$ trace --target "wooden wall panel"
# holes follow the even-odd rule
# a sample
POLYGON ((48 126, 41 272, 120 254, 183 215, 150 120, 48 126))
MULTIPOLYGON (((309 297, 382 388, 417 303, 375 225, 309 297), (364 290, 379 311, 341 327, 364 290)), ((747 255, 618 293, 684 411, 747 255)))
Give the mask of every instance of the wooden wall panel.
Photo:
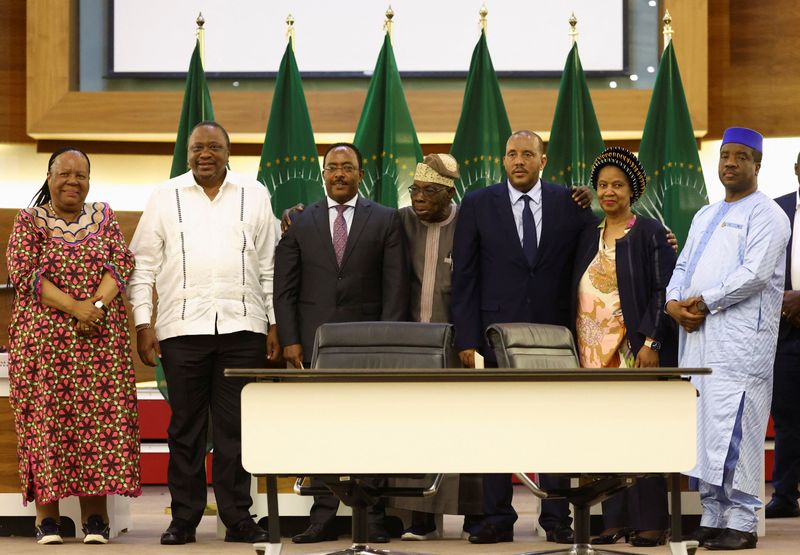
POLYGON ((16 453, 17 447, 14 418, 8 397, 2 397, 0 400, 0 493, 17 493, 21 492, 18 470, 17 457, 16 453))
POLYGON ((0 0, 0 60, 0 142, 31 142, 26 133, 26 59, 25 55, 26 39, 26 9, 25 2, 21 0, 0 0))
POLYGON ((709 22, 709 138, 719 138, 727 126, 749 126, 770 137, 800 136, 800 103, 797 98, 800 87, 800 33, 796 32, 800 24, 800 4, 795 0, 772 0, 768 3, 750 2, 739 0, 709 0, 709 11, 712 15, 709 22))
MULTIPOLYGON (((18 210, 14 209, 0 209, 0 244, 2 251, 0 258, 0 282, 6 284, 8 277, 5 253, 13 222, 18 210)), ((0 290, 0 345, 8 345, 8 331, 14 294, 9 290, 0 290)), ((136 336, 130 306, 126 301, 129 317, 129 327, 132 342, 133 358, 137 381, 149 381, 154 379, 154 370, 140 362, 136 350, 136 336)), ((131 240, 140 216, 140 212, 117 212, 116 214, 123 234, 128 244, 131 240)))

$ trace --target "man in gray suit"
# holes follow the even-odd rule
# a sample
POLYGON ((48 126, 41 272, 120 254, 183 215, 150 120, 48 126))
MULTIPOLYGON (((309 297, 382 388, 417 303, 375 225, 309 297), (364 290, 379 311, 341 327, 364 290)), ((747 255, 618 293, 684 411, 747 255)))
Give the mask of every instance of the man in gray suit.
MULTIPOLYGON (((296 367, 310 364, 316 330, 323 323, 356 321, 405 320, 408 306, 408 267, 401 225, 397 211, 358 196, 358 186, 363 176, 360 154, 354 144, 338 143, 331 146, 324 156, 323 175, 327 197, 292 217, 292 224, 283 236, 276 250, 275 263, 274 300, 277 327, 285 359, 296 367)), ((337 535, 333 525, 339 501, 333 496, 315 497, 309 530, 292 538, 297 544, 336 539, 337 535)), ((382 522, 383 507, 377 507, 370 516, 370 542, 389 541, 382 522)))

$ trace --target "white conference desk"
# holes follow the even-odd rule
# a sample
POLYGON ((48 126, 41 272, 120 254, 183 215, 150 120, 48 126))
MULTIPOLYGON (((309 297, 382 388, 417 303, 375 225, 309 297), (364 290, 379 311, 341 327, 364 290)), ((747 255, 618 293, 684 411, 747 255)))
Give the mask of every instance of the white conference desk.
MULTIPOLYGON (((225 375, 255 378, 242 392, 242 458, 245 469, 254 474, 265 475, 459 473, 504 473, 527 472, 597 474, 675 473, 689 471, 696 463, 696 388, 681 375, 708 373, 706 369, 670 369, 620 370, 592 369, 485 369, 365 369, 341 370, 247 369, 227 370, 225 375), (625 430, 626 437, 636 437, 638 441, 622 449, 603 440, 611 430, 625 430), (414 442, 392 441, 406 435, 408 430, 428 427, 435 422, 436 433, 417 436, 414 442), (378 443, 368 438, 385 438, 378 443)), ((271 543, 263 549, 278 554, 277 501, 269 512, 271 543)), ((673 511, 679 510, 680 496, 674 496, 673 511)), ((674 553, 686 553, 685 546, 674 545, 674 553)))

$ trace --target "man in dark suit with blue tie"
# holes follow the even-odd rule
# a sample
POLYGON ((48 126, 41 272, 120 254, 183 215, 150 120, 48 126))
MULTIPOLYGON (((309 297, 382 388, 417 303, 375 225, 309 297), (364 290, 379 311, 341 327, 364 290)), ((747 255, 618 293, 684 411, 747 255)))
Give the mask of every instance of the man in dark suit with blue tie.
MULTIPOLYGON (((291 225, 281 239, 275 253, 274 302, 277 328, 285 359, 297 368, 308 365, 311 359, 316 330, 322 323, 355 321, 404 320, 408 317, 409 272, 401 223, 397 211, 358 196, 358 187, 363 175, 360 153, 353 144, 339 143, 330 146, 324 157, 323 175, 327 197, 293 216, 291 225)), ((293 537, 294 543, 314 543, 338 538, 334 520, 339 503, 335 496, 316 496, 311 511, 309 529, 293 537)), ((383 505, 375 505, 369 511, 369 537, 371 544, 390 541, 383 522, 383 505)))
MULTIPOLYGON (((456 331, 456 347, 464 366, 473 367, 476 350, 482 353, 488 366, 496 365, 495 357, 484 341, 483 332, 492 323, 525 322, 569 326, 574 316, 570 314, 570 284, 575 251, 581 231, 598 223, 591 211, 575 203, 568 188, 540 181, 540 172, 546 163, 542 138, 530 131, 517 131, 508 139, 503 164, 509 180, 466 195, 461 206, 454 240, 452 310, 456 331)), ((484 475, 484 518, 468 538, 473 543, 493 543, 513 540, 513 525, 518 517, 511 504, 513 491, 510 474, 484 475)), ((546 531, 549 542, 572 543, 571 520, 567 501, 543 501, 539 523, 546 531)), ((552 487, 564 479, 546 475, 540 478, 544 487, 552 487)))
MULTIPOLYGON (((799 204, 798 191, 774 199, 788 216, 793 231, 787 248, 785 289, 777 349, 774 365, 773 397, 771 410, 775 429, 775 457, 772 478, 774 489, 772 498, 765 508, 765 518, 800 517, 798 485, 800 478, 800 385, 800 256, 798 238, 795 231, 800 224, 796 216, 799 204)), ((800 153, 794 167, 795 173, 800 183, 800 153)))

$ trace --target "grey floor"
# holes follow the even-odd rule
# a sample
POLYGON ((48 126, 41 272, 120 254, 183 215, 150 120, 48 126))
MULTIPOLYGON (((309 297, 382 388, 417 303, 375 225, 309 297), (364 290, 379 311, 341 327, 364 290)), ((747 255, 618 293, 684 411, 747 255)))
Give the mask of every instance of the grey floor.
MULTIPOLYGON (((78 553, 101 552, 108 554, 133 554, 137 555, 178 553, 209 554, 256 553, 249 545, 224 543, 216 538, 216 517, 204 517, 197 534, 198 543, 185 546, 161 546, 158 542, 160 534, 170 521, 165 509, 169 504, 169 497, 165 487, 147 487, 141 497, 134 500, 132 507, 133 529, 104 546, 84 546, 79 540, 71 539, 61 546, 38 546, 32 538, 0 538, 0 554, 78 553)), ((392 551, 426 553, 434 555, 474 554, 508 555, 555 548, 555 544, 549 544, 533 533, 537 505, 532 495, 518 486, 515 490, 514 504, 521 516, 515 527, 515 542, 484 546, 473 545, 459 538, 461 523, 460 517, 445 517, 445 538, 440 540, 423 542, 407 542, 396 540, 379 547, 392 551)), ((800 519, 768 520, 766 537, 760 539, 757 552, 763 555, 797 555, 800 551, 800 519)), ((281 554, 290 555, 325 553, 350 545, 346 539, 312 545, 295 545, 285 538, 281 554)), ((622 552, 662 555, 670 553, 669 547, 645 548, 634 549, 621 543, 613 548, 622 552)), ((706 552, 702 548, 698 553, 706 552)))

